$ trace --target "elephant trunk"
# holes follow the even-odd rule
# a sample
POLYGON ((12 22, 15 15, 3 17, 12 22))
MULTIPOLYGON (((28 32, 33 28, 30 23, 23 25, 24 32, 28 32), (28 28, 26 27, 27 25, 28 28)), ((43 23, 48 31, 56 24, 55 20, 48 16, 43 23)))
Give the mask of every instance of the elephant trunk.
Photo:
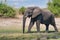
POLYGON ((25 26, 26 18, 27 17, 23 16, 23 34, 25 30, 25 26))

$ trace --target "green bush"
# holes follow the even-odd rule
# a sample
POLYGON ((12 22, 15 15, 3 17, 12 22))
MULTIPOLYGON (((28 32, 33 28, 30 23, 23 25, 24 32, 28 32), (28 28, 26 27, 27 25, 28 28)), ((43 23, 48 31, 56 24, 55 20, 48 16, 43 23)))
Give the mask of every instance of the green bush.
POLYGON ((22 6, 19 10, 19 14, 24 14, 24 12, 26 8, 22 6))
POLYGON ((0 4, 0 16, 3 17, 15 17, 15 13, 16 14, 14 9, 11 7, 5 4, 0 4))
POLYGON ((52 1, 48 3, 48 9, 54 14, 56 15, 54 16, 60 16, 60 0, 52 0, 52 1))

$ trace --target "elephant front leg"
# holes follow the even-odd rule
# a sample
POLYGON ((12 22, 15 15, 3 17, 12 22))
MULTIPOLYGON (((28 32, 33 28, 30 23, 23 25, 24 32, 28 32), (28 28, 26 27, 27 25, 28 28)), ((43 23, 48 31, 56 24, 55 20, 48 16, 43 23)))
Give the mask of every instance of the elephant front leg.
POLYGON ((36 22, 37 30, 37 32, 40 32, 40 21, 38 19, 36 22))
POLYGON ((35 20, 31 19, 28 29, 28 34, 30 32, 33 25, 34 25, 34 21, 35 20))

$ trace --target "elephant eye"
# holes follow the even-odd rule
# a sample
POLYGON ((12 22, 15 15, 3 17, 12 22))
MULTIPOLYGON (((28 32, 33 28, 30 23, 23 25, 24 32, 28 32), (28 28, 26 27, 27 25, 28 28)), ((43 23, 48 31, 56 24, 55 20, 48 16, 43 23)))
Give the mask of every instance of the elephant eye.
POLYGON ((30 15, 30 12, 29 13, 30 15))
POLYGON ((29 12, 28 12, 29 14, 31 13, 29 12))
POLYGON ((29 12, 29 15, 31 15, 31 12, 29 12))

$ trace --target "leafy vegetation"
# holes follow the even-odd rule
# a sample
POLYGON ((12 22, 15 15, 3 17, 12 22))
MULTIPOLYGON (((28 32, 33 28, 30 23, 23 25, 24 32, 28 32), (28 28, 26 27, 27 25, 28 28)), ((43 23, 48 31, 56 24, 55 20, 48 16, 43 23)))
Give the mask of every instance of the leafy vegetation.
POLYGON ((0 17, 15 17, 15 13, 16 14, 14 9, 11 7, 5 4, 0 4, 0 17))
POLYGON ((21 14, 24 14, 24 12, 26 8, 25 7, 21 7, 19 10, 20 15, 21 14))
MULTIPOLYGON (((44 39, 44 40, 60 40, 60 37, 59 38, 52 38, 49 35, 51 35, 53 37, 53 36, 56 37, 54 36, 55 33, 50 34, 48 33, 48 34, 43 34, 43 33, 28 33, 28 34, 22 34, 22 33, 3 33, 4 34, 0 33, 0 40, 38 40, 39 39, 40 40, 44 39), (48 35, 49 39, 47 38, 48 35), (46 39, 45 38, 46 38, 46 39)), ((59 36, 57 35, 57 36, 59 36)))
POLYGON ((48 2, 48 8, 51 12, 55 14, 55 16, 60 16, 60 0, 52 0, 48 2))

